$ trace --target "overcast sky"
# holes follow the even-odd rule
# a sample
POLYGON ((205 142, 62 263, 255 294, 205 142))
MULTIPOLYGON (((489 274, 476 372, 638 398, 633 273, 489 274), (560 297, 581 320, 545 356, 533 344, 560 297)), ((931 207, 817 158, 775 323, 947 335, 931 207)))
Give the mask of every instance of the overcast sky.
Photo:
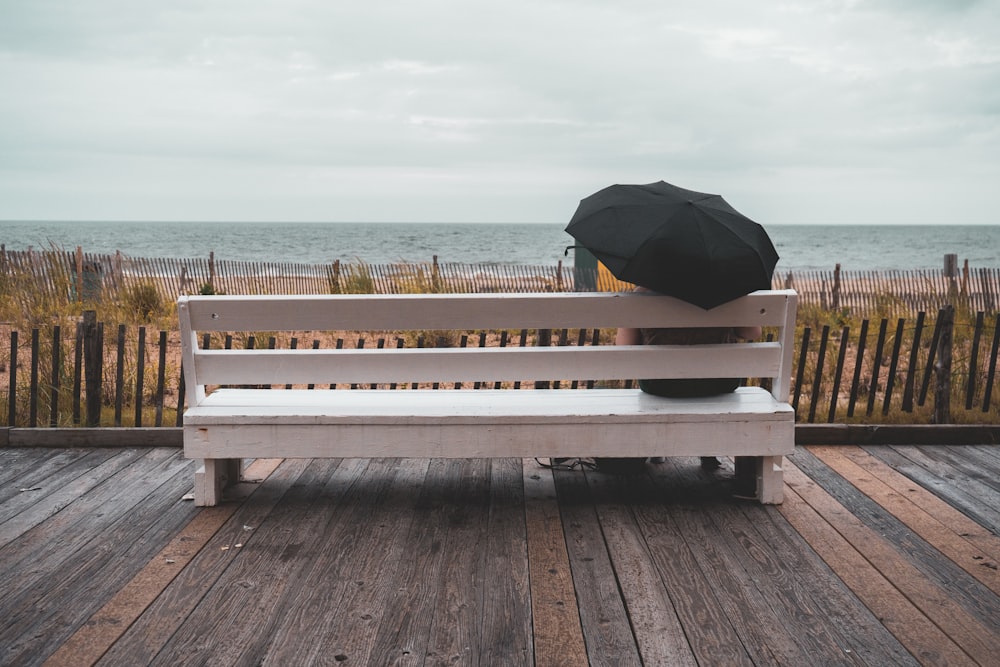
POLYGON ((1000 223, 1000 1, 990 0, 700 0, 693 2, 578 0, 427 0, 421 1, 253 0, 0 0, 0 219, 566 222, 581 198, 607 185, 665 180, 687 188, 722 194, 733 206, 762 223, 1000 223))

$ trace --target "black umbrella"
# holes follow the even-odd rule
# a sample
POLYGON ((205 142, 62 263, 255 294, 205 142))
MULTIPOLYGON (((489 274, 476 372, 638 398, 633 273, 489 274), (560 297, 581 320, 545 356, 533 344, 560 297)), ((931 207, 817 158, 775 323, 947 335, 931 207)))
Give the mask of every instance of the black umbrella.
POLYGON ((645 185, 611 185, 582 200, 566 230, 584 247, 590 251, 619 279, 679 298, 707 309, 759 289, 770 289, 772 273, 778 257, 771 240, 761 226, 738 212, 720 196, 687 190, 662 181, 645 185))

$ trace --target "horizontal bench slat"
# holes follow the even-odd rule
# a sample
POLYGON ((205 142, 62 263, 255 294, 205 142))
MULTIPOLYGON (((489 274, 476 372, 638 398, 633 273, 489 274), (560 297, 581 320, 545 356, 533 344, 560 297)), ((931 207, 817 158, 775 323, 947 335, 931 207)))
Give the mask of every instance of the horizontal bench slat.
POLYGON ((672 421, 701 421, 708 415, 737 416, 754 420, 783 419, 791 407, 774 400, 769 393, 759 387, 743 387, 730 394, 704 398, 672 399, 653 396, 637 390, 606 389, 578 390, 565 389, 481 390, 356 390, 350 391, 276 390, 269 392, 244 389, 225 389, 213 393, 199 406, 186 413, 185 423, 190 425, 252 423, 257 424, 335 424, 350 423, 379 424, 504 423, 514 421, 533 421, 537 423, 598 423, 659 421, 666 418, 672 421))
POLYGON ((728 345, 658 346, 601 346, 510 348, 408 348, 321 350, 201 350, 195 356, 197 378, 206 384, 276 384, 509 381, 570 379, 585 380, 631 379, 643 377, 672 378, 727 377, 738 367, 738 377, 774 377, 782 360, 779 343, 740 343, 728 345))
MULTIPOLYGON (((554 294, 330 295, 189 296, 182 301, 194 331, 272 331, 399 330, 404 327, 415 330, 475 329, 597 328, 627 326, 644 327, 676 327, 705 326, 706 311, 668 296, 631 293, 560 293, 554 294)), ((732 326, 779 326, 783 324, 791 291, 768 291, 755 294, 755 300, 735 300, 709 311, 714 319, 732 326)))

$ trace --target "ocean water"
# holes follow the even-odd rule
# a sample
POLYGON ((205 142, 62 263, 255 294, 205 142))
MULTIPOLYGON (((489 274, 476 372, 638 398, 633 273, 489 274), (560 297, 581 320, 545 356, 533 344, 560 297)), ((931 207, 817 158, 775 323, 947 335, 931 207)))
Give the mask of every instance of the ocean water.
MULTIPOLYGON (((133 257, 206 257, 211 250, 219 260, 310 263, 363 261, 372 264, 431 261, 485 264, 516 264, 553 266, 557 263, 573 264, 572 238, 564 231, 565 223, 511 224, 460 223, 226 223, 61 221, 55 222, 0 221, 0 243, 10 250, 60 248, 68 251, 80 246, 85 252, 113 254, 116 250, 133 257)), ((831 269, 839 263, 844 270, 941 269, 944 255, 957 254, 960 266, 966 259, 973 268, 1000 268, 1000 225, 773 225, 766 228, 780 256, 777 271, 831 269)))

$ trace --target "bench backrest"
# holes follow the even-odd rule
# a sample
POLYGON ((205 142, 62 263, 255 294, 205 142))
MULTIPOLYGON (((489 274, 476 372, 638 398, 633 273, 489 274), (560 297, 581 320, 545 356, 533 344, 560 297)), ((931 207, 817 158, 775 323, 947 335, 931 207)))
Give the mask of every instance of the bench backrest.
POLYGON ((788 397, 797 296, 792 290, 759 291, 707 311, 668 296, 638 293, 561 293, 511 294, 182 296, 178 304, 188 405, 195 405, 205 397, 205 385, 450 382, 551 380, 605 380, 629 378, 750 377, 772 379, 772 395, 784 402, 788 397), (663 346, 591 346, 517 347, 253 350, 201 349, 197 335, 206 332, 496 330, 638 327, 723 327, 754 326, 777 328, 773 341, 724 345, 663 346))

